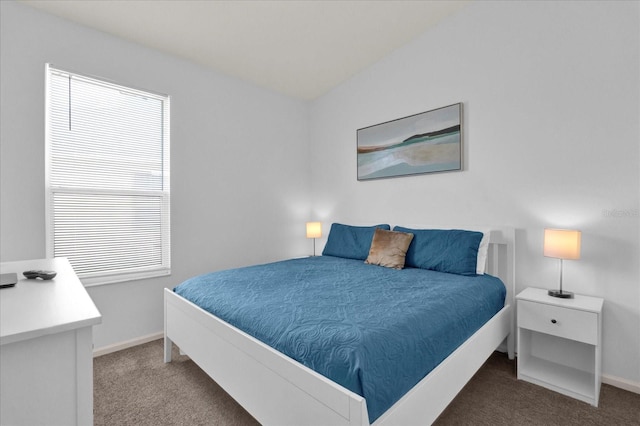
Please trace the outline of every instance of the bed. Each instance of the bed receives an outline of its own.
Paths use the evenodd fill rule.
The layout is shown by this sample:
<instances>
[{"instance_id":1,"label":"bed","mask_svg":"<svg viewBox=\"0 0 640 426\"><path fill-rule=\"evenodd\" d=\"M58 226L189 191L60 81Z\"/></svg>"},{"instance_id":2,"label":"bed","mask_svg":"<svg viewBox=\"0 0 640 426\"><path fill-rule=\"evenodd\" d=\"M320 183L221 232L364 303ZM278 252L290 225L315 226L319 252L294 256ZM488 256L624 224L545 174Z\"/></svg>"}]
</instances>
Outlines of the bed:
<instances>
[{"instance_id":1,"label":"bed","mask_svg":"<svg viewBox=\"0 0 640 426\"><path fill-rule=\"evenodd\" d=\"M323 256L240 268L239 272L265 278L262 280L239 278L238 271L221 271L188 280L174 290L165 289L165 362L170 362L172 341L263 425L374 425L395 424L431 424L494 350L501 345L513 357L514 231L506 227L485 232L481 243L487 248L486 276L472 274L461 284L470 290L461 293L461 290L453 290L455 296L432 293L436 287L456 288L448 281L454 274L439 271L426 271L412 264L400 270L364 264L362 254L349 258L354 249L373 251L374 245L364 237L365 244L332 238L333 226ZM411 301L425 296L408 292L408 299L402 302L412 321L401 320L400 326L422 336L419 345L409 342L408 332L391 331L392 334L382 338L389 342L382 357L391 362L381 368L391 378L381 384L372 380L381 374L368 374L361 364L372 370L379 361L368 346L356 357L343 356L347 349L330 347L324 355L320 349L326 345L313 346L319 337L303 327L290 339L295 342L292 349L282 345L281 331L271 332L261 327L264 319L251 326L249 319L256 317L261 311L277 311L276 302L286 296L291 306L304 306L298 297L309 297L312 303L301 312L315 311L321 316L324 329L342 327L345 324L335 319L347 314L347 322L357 322L361 316L374 321L354 330L368 330L368 334L354 332L351 340L362 342L379 333L376 321L392 308L382 307L382 313L367 310L366 306L378 305L400 294L384 284L403 276L406 281L393 284L404 291L426 291L436 299L474 300L481 296L468 293L473 286L500 288L503 296L499 307L491 301L493 311L480 315L480 325L471 325L462 335L461 341L448 342L449 332L430 339L425 337L430 327L421 327L435 320L416 316L411 307ZM285 274L293 277L304 289L301 294L273 293ZM290 313L281 308L275 320L282 322L281 328L292 328L291 323L306 323L306 317L300 321L301 309L294 309ZM413 232L417 236L407 252L407 264L410 259L416 259L415 242L424 241L421 232L410 228L393 228L396 233ZM338 353L343 361L349 358L355 377L346 373L348 364L329 367L323 361ZM351 308L359 304L360 295L366 299L363 306L368 315L359 314L357 321L348 316ZM423 347L425 341L446 341L444 354L434 354L431 347ZM359 288L343 268L361 277L373 270L373 278L367 276L364 287ZM313 273L327 280L320 283L323 293L313 293ZM414 367L402 355L421 353L417 361L428 365ZM200 289L209 285L226 282L227 288L216 287L215 296ZM233 300L239 298L235 291L245 291L245 303L233 305ZM403 383L394 388L398 376L411 376L409 385ZM423 275L429 275L429 288L417 284ZM446 306L440 303L438 318L446 316ZM413 375L397 369L397 365L408 365ZM381 322L387 324L393 322L389 317ZM397 341L392 340L394 334L403 338ZM335 311L328 311L327 306L335 306ZM503 282L496 286L496 276ZM421 375L420 368L429 368Z\"/></svg>"}]
</instances>

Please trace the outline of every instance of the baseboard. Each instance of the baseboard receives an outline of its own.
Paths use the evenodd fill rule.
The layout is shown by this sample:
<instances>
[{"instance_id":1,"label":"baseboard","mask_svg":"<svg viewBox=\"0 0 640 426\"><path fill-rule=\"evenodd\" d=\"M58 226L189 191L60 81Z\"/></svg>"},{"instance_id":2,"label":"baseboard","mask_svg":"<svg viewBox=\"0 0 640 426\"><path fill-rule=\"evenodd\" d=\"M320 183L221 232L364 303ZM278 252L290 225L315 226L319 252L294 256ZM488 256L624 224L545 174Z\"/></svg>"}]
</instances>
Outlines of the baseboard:
<instances>
[{"instance_id":1,"label":"baseboard","mask_svg":"<svg viewBox=\"0 0 640 426\"><path fill-rule=\"evenodd\" d=\"M165 332L159 332L126 341L106 346L100 348L94 349L93 354L93 358L129 348L162 338L163 338Z\"/></svg>"},{"instance_id":2,"label":"baseboard","mask_svg":"<svg viewBox=\"0 0 640 426\"><path fill-rule=\"evenodd\" d=\"M625 379L604 374L601 377L602 383L603 383L629 391L635 393L640 394L640 383L635 382Z\"/></svg>"}]
</instances>

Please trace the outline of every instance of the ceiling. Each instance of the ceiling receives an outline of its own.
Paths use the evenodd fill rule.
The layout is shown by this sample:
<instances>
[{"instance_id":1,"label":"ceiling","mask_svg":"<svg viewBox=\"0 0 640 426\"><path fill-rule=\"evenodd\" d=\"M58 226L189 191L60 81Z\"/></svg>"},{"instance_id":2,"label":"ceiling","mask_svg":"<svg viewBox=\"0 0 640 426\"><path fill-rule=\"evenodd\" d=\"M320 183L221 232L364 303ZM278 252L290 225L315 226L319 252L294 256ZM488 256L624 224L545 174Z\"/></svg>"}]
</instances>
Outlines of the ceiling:
<instances>
[{"instance_id":1,"label":"ceiling","mask_svg":"<svg viewBox=\"0 0 640 426\"><path fill-rule=\"evenodd\" d=\"M21 0L26 4L67 19L151 48L159 50L292 97L307 100L315 99L437 24L441 20L463 8L471 1L407 1L397 0L375 1L271 1L167 0L160 1L138 0Z\"/></svg>"}]
</instances>

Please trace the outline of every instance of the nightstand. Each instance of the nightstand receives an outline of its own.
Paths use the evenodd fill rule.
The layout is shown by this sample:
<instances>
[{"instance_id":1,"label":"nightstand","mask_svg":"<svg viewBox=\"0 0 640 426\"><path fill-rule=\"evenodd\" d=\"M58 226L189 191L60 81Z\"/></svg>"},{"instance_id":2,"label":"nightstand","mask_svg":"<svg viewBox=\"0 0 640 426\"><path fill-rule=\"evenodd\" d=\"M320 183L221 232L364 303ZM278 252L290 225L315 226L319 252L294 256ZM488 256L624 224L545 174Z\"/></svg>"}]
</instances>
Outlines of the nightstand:
<instances>
[{"instance_id":1,"label":"nightstand","mask_svg":"<svg viewBox=\"0 0 640 426\"><path fill-rule=\"evenodd\" d=\"M517 375L518 379L524 380L586 402L594 406L598 405L601 381L601 332L603 299L594 297L578 295L571 299L562 299L549 296L546 289L528 288L517 295L517 328L518 342Z\"/></svg>"}]
</instances>

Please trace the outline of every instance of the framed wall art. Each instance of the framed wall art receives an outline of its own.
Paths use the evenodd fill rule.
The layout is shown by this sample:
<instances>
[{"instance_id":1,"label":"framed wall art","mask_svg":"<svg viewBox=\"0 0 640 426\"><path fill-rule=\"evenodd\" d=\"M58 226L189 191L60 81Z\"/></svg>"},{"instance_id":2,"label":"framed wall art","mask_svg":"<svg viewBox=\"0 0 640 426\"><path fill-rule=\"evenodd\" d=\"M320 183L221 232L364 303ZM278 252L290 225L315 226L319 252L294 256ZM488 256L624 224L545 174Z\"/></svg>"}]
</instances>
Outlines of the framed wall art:
<instances>
[{"instance_id":1,"label":"framed wall art","mask_svg":"<svg viewBox=\"0 0 640 426\"><path fill-rule=\"evenodd\" d=\"M452 105L371 126L357 130L357 180L366 180L437 172L462 170L462 102Z\"/></svg>"}]
</instances>

